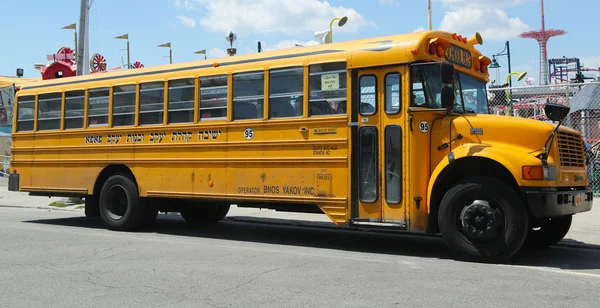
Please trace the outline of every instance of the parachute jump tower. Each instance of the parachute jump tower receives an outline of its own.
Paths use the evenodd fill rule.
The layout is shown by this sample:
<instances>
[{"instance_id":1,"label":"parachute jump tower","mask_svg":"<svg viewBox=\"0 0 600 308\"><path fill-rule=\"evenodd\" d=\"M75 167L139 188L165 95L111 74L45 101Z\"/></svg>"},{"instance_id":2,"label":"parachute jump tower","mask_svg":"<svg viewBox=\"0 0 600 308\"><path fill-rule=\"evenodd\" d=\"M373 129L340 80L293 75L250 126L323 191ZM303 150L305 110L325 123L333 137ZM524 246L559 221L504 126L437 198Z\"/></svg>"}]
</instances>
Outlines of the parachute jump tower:
<instances>
[{"instance_id":1,"label":"parachute jump tower","mask_svg":"<svg viewBox=\"0 0 600 308\"><path fill-rule=\"evenodd\" d=\"M528 38L535 39L539 44L539 50L540 56L539 61L540 65L539 74L539 85L547 85L549 81L548 77L547 44L548 40L552 37L566 34L566 31L559 29L545 29L544 0L540 0L541 12L541 30L525 32L519 35L519 37L524 38Z\"/></svg>"}]
</instances>

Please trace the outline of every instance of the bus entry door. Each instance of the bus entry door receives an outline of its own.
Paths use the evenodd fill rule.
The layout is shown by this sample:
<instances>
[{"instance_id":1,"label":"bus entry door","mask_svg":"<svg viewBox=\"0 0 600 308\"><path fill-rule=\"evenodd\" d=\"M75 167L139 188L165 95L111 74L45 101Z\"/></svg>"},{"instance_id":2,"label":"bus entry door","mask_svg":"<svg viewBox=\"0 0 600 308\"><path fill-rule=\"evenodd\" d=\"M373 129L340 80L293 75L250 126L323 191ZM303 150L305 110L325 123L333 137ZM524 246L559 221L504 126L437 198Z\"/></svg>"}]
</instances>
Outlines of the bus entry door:
<instances>
[{"instance_id":1,"label":"bus entry door","mask_svg":"<svg viewBox=\"0 0 600 308\"><path fill-rule=\"evenodd\" d=\"M355 198L352 214L353 222L378 222L405 225L406 221L406 210L403 204L403 166L402 151L404 138L402 124L404 120L401 103L402 92L401 81L404 74L405 68L401 66L376 69L360 70L354 76L353 107L352 116L356 121L357 130L353 137L353 162L352 171L358 185L351 187L358 192L354 194Z\"/></svg>"}]
</instances>

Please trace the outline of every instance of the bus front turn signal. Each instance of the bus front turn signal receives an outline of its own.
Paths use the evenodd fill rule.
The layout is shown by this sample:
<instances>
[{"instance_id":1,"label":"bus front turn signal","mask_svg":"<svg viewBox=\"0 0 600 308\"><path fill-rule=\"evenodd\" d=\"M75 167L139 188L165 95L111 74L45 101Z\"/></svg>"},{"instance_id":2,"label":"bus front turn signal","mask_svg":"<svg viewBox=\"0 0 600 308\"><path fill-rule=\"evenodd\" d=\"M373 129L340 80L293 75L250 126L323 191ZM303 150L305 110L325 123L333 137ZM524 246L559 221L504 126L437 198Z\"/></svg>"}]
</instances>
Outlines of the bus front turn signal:
<instances>
[{"instance_id":1,"label":"bus front turn signal","mask_svg":"<svg viewBox=\"0 0 600 308\"><path fill-rule=\"evenodd\" d=\"M552 166L532 165L522 166L522 180L556 180L556 167Z\"/></svg>"}]
</instances>

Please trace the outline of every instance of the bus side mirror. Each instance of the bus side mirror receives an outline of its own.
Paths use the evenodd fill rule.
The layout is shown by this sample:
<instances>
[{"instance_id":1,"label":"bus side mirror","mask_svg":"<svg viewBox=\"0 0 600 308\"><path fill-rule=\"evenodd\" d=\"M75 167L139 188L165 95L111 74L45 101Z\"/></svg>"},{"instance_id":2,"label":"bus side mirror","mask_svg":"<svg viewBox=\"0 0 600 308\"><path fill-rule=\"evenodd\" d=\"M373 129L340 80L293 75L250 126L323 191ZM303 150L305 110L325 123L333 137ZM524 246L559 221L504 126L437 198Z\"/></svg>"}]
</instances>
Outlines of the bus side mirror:
<instances>
[{"instance_id":1,"label":"bus side mirror","mask_svg":"<svg viewBox=\"0 0 600 308\"><path fill-rule=\"evenodd\" d=\"M441 101L442 107L448 110L449 111L453 109L455 105L455 97L454 88L451 86L446 85L442 87L441 97Z\"/></svg>"},{"instance_id":2,"label":"bus side mirror","mask_svg":"<svg viewBox=\"0 0 600 308\"><path fill-rule=\"evenodd\" d=\"M441 62L441 75L442 83L447 84L453 84L454 82L454 78L455 74L454 67L452 63L447 61L443 61L445 62Z\"/></svg>"},{"instance_id":3,"label":"bus side mirror","mask_svg":"<svg viewBox=\"0 0 600 308\"><path fill-rule=\"evenodd\" d=\"M568 114L570 110L570 107L558 104L551 103L547 103L545 107L544 108L545 113L548 119L552 121L557 121L559 122L563 120Z\"/></svg>"}]
</instances>

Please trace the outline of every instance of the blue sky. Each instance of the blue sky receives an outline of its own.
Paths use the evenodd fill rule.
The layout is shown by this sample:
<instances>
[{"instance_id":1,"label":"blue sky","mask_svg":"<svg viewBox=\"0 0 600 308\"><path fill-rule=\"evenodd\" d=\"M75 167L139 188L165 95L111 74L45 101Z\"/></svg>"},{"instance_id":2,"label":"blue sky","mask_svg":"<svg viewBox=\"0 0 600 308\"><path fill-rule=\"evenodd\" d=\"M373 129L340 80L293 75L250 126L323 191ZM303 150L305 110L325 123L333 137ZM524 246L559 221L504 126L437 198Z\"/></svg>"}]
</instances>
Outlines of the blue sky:
<instances>
[{"instance_id":1,"label":"blue sky","mask_svg":"<svg viewBox=\"0 0 600 308\"><path fill-rule=\"evenodd\" d=\"M236 31L238 54L253 53L257 51L256 42L261 40L264 49L277 49L302 44L315 44L314 32L328 29L332 17L349 16L348 24L340 28L334 26L334 41L340 41L410 32L427 27L427 0L421 0L232 0L95 0L90 15L90 54L99 53L106 57L109 68L120 66L126 60L125 42L114 37L128 32L130 38L132 62L139 61L148 66L168 63L168 49L156 47L161 43L173 42L173 62L184 62L203 58L192 52L207 48L209 59L223 56L228 45L224 37L228 30ZM451 31L470 37L477 30L483 35L484 45L479 48L488 57L503 50L506 39L510 41L513 71L525 71L538 82L538 44L534 40L518 38L520 32L540 29L540 13L539 0L432 0L433 28ZM39 77L39 72L33 69L34 63L47 63L45 55L54 53L62 46L73 47L73 31L60 28L79 20L79 0L28 0L12 1L4 0L0 6L0 26L3 30L0 54L0 75L14 75L17 67L25 68L25 77ZM600 64L600 42L593 36L592 27L600 10L600 0L573 0L569 2L545 0L546 28L559 28L567 31L566 35L549 39L548 57L580 57L587 68L598 68ZM506 77L507 57L499 57L501 81ZM491 70L490 80L496 79L496 70ZM599 76L594 72L586 72L588 76Z\"/></svg>"}]
</instances>

